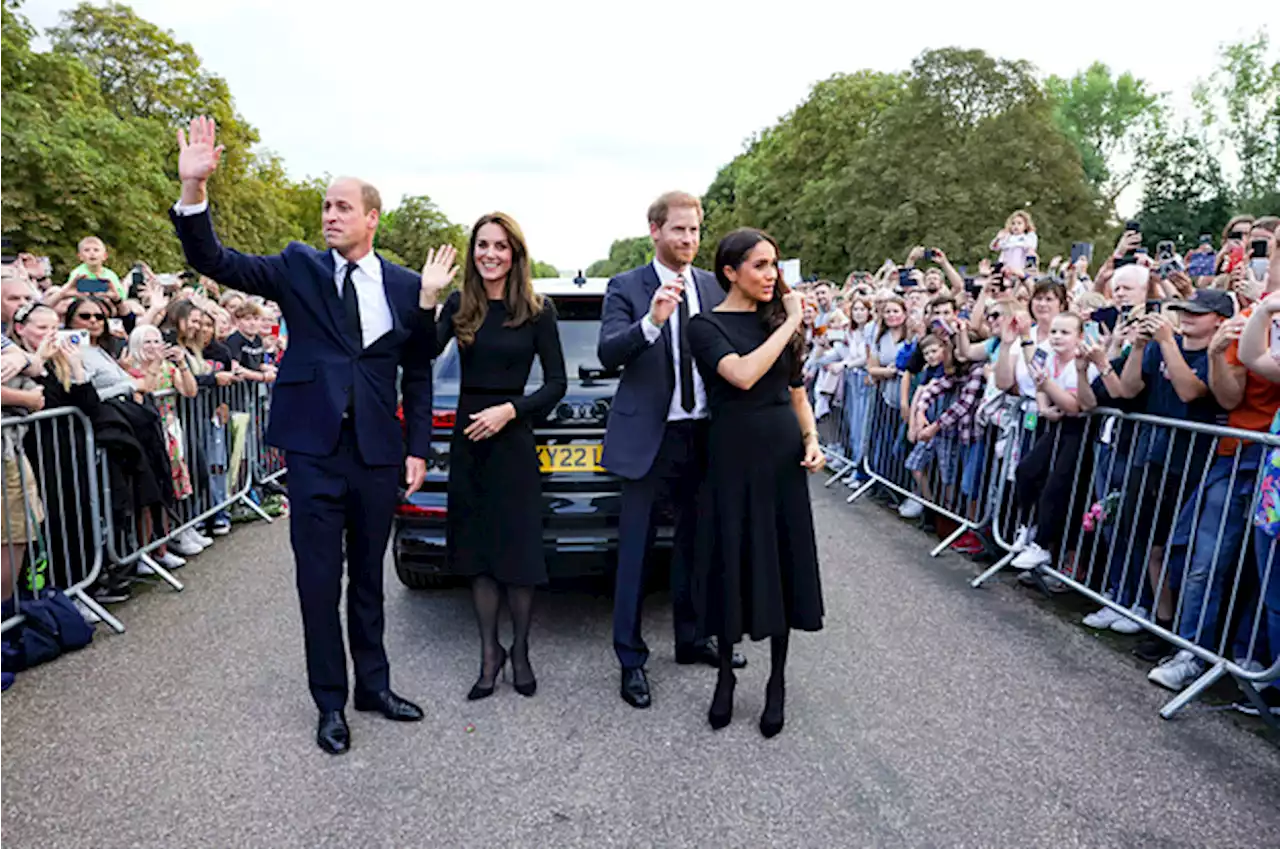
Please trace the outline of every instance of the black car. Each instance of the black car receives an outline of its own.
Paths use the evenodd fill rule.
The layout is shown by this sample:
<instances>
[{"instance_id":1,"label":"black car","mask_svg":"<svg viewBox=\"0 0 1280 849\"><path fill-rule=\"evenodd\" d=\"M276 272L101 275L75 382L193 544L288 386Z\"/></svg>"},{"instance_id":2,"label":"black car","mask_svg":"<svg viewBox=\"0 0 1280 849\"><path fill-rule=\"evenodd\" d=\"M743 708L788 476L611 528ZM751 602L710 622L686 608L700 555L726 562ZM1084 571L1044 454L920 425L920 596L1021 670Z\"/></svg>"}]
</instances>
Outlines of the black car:
<instances>
[{"instance_id":1,"label":"black car","mask_svg":"<svg viewBox=\"0 0 1280 849\"><path fill-rule=\"evenodd\" d=\"M534 426L543 477L543 536L549 574L553 578L603 574L615 569L621 480L599 466L607 418L619 375L604 369L596 356L606 279L573 279L535 280L536 290L553 299L559 318L559 332L569 378L567 394L548 417ZM445 586L453 581L445 558L449 440L454 427L460 367L456 342L451 341L434 364L433 447L423 488L398 507L394 525L393 552L397 575L406 586L417 589ZM670 550L672 527L660 514L655 548ZM532 389L542 384L541 365L536 358L528 382Z\"/></svg>"}]
</instances>

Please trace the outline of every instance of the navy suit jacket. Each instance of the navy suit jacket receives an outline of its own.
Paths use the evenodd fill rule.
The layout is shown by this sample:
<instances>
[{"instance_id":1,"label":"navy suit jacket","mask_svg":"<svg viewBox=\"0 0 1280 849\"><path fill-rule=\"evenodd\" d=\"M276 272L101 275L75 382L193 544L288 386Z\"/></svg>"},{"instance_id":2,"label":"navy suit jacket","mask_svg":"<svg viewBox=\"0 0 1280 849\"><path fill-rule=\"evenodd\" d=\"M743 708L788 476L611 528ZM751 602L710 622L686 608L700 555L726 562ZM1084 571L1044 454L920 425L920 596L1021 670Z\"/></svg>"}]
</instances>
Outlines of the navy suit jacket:
<instances>
[{"instance_id":1,"label":"navy suit jacket","mask_svg":"<svg viewBox=\"0 0 1280 849\"><path fill-rule=\"evenodd\" d=\"M335 284L335 265L332 253L294 242L276 256L250 256L222 247L215 234L209 212L185 216L170 212L188 262L194 269L226 286L277 302L287 323L290 341L275 383L267 442L288 451L324 457L335 452L349 398L353 401L356 442L363 461L372 466L397 465L404 460L406 438L408 455L425 458L430 454L432 389L431 359L435 351L434 315L419 309L420 276L381 258L383 283L393 321L392 330L361 350L344 331L342 302ZM397 415L397 373L400 366L405 428L403 437Z\"/></svg>"},{"instance_id":2,"label":"navy suit jacket","mask_svg":"<svg viewBox=\"0 0 1280 849\"><path fill-rule=\"evenodd\" d=\"M660 284L656 270L651 263L621 274L610 280L603 305L598 354L601 364L608 369L623 368L620 383L610 411L604 445L602 463L610 471L624 478L635 480L647 474L651 468L661 443L675 387L675 367L671 343L671 323L664 324L658 339L649 344L640 325ZM699 296L699 311L708 311L721 303L725 295L714 275L694 267L691 272Z\"/></svg>"}]
</instances>

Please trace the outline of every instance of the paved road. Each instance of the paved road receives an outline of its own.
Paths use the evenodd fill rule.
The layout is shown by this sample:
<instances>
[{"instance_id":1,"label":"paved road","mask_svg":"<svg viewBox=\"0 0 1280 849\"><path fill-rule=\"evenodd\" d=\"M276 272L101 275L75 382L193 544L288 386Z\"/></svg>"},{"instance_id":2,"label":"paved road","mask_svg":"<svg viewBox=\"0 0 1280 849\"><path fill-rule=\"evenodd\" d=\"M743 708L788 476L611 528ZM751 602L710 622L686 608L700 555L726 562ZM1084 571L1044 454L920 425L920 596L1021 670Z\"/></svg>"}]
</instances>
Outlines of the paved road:
<instances>
[{"instance_id":1,"label":"paved road","mask_svg":"<svg viewBox=\"0 0 1280 849\"><path fill-rule=\"evenodd\" d=\"M1161 699L1136 664L1032 603L1014 586L967 590L973 566L957 558L927 559L921 536L873 505L850 506L815 486L829 625L824 632L794 639L786 731L766 742L755 728L768 663L764 644L747 647L752 666L738 683L738 722L716 735L704 725L714 672L674 666L667 649L650 662L656 706L639 713L617 699L607 598L576 592L548 593L541 602L533 646L540 693L527 702L507 687L485 702L469 705L462 697L475 675L478 649L465 593L412 594L390 579L387 606L394 685L427 706L427 721L410 727L355 713L353 753L333 760L314 747L286 531L281 527L244 527L184 571L186 593L153 592L123 608L130 631L23 677L3 699L3 831L5 847L321 847L511 846L888 847L1251 847L1267 844L1280 827L1280 753L1221 714L1198 711L1171 723L1154 716ZM647 631L654 643L670 632L669 616L653 601Z\"/></svg>"}]
</instances>

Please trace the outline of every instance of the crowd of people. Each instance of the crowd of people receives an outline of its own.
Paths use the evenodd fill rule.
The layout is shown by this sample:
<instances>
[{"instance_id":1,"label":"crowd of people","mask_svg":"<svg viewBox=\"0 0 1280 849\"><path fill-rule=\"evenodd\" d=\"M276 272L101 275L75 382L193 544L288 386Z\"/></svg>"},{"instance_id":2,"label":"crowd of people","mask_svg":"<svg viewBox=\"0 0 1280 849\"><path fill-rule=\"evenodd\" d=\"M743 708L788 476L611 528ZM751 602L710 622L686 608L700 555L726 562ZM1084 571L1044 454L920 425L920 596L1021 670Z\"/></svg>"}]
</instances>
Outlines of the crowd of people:
<instances>
[{"instance_id":1,"label":"crowd of people","mask_svg":"<svg viewBox=\"0 0 1280 849\"><path fill-rule=\"evenodd\" d=\"M79 264L61 281L55 281L50 259L21 253L2 266L4 464L3 577L4 618L8 619L23 596L50 585L66 588L88 576L94 561L97 529L89 527L90 467L85 431L55 416L21 422L37 413L73 407L83 413L105 458L111 502L102 504L118 534L114 549L122 556L152 545L151 561L167 570L178 569L230 531L232 515L225 507L175 534L185 521L226 501L231 465L232 417L246 412L248 394L223 387L272 383L288 337L275 304L222 288L208 278L187 274L156 274L141 263L122 276L111 270L104 241L91 235L79 242ZM88 594L102 605L128 600L138 575L154 571L143 560L124 567L108 564Z\"/></svg>"},{"instance_id":2,"label":"crowd of people","mask_svg":"<svg viewBox=\"0 0 1280 849\"><path fill-rule=\"evenodd\" d=\"M1280 255L1277 217L1234 216L1220 234L1202 234L1195 250L1181 255L1170 241L1146 248L1139 222L1129 222L1115 247L1095 266L1091 245L1077 242L1070 257L1039 258L1035 223L1029 211L1016 210L994 237L975 274L954 266L941 248L914 247L900 266L889 260L876 272L853 272L842 285L821 280L805 283L806 379L829 451L853 462L848 485L859 488L870 470L912 496L879 492L897 503L899 515L932 526L940 503L972 521L983 515L1008 516L1014 567L1026 571L1049 567L1089 584L1133 616L1105 607L1083 619L1085 626L1136 635L1143 619L1257 672L1272 666L1280 649L1280 578L1271 565L1280 526L1280 453L1259 442L1231 439L1214 426L1280 435ZM1203 659L1150 634L1134 651L1153 664L1149 680L1168 689L1182 690L1206 671ZM959 536L952 549L975 556L999 554L980 526ZM1112 415L1110 411L1159 417L1170 425ZM1268 705L1280 705L1273 686L1263 691ZM1066 591L1050 574L1045 587Z\"/></svg>"}]
</instances>

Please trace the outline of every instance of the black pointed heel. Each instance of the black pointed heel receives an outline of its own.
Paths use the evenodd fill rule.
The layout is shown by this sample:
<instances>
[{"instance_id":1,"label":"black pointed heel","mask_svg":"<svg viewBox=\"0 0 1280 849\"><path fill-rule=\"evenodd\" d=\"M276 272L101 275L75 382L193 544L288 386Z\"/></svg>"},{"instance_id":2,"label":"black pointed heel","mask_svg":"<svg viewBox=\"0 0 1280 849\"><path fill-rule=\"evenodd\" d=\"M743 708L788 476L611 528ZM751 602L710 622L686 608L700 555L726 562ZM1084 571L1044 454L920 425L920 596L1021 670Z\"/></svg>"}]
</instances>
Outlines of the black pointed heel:
<instances>
[{"instance_id":1,"label":"black pointed heel","mask_svg":"<svg viewBox=\"0 0 1280 849\"><path fill-rule=\"evenodd\" d=\"M777 736L783 729L785 722L785 712L784 708L785 694L784 688L780 686L776 688L768 687L766 695L766 705L759 721L759 728L762 735L767 739Z\"/></svg>"},{"instance_id":2,"label":"black pointed heel","mask_svg":"<svg viewBox=\"0 0 1280 849\"><path fill-rule=\"evenodd\" d=\"M529 698L535 696L537 689L537 681L532 672L532 668L526 655L525 664L528 666L530 674L530 680L523 683L516 681L516 668L514 655L508 655L512 657L512 677L513 687L517 693L524 697Z\"/></svg>"},{"instance_id":3,"label":"black pointed heel","mask_svg":"<svg viewBox=\"0 0 1280 849\"><path fill-rule=\"evenodd\" d=\"M708 722L713 730L720 730L728 726L732 722L734 692L736 683L736 679L730 674L726 679L723 675L718 679L711 707L708 712Z\"/></svg>"},{"instance_id":4,"label":"black pointed heel","mask_svg":"<svg viewBox=\"0 0 1280 849\"><path fill-rule=\"evenodd\" d=\"M508 657L507 651L503 648L498 670L494 672L493 683L486 686L482 684L484 677L484 670L482 662L479 678L467 694L467 701L477 701L492 696L495 691L496 683L499 674L506 680L505 668Z\"/></svg>"}]
</instances>

